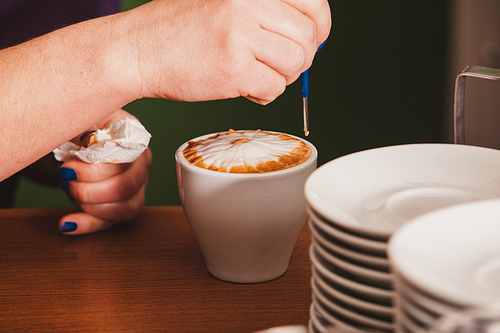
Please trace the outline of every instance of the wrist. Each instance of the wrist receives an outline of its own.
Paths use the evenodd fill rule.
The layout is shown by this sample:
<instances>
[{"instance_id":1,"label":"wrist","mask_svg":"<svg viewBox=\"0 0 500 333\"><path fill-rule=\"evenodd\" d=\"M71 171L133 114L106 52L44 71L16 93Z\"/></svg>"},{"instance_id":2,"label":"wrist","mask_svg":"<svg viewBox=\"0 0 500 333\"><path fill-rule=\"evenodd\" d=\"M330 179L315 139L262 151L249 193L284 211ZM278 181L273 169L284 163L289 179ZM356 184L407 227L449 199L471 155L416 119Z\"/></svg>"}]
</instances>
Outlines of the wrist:
<instances>
[{"instance_id":1,"label":"wrist","mask_svg":"<svg viewBox=\"0 0 500 333\"><path fill-rule=\"evenodd\" d=\"M104 39L102 46L102 60L104 65L105 77L109 84L110 88L114 90L117 97L123 100L120 107L133 101L143 97L141 83L138 66L136 44L134 40L133 17L129 12L125 12L102 18L102 24L108 25L101 31L107 31L108 35Z\"/></svg>"}]
</instances>

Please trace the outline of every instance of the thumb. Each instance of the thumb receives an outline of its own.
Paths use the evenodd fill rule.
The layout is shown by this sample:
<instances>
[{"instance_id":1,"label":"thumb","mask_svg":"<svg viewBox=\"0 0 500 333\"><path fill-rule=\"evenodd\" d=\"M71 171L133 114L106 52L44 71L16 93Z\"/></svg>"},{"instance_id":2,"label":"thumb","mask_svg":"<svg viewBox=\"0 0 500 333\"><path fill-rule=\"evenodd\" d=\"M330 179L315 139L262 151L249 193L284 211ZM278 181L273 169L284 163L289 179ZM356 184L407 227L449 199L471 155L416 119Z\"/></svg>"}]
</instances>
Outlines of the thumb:
<instances>
[{"instance_id":1,"label":"thumb","mask_svg":"<svg viewBox=\"0 0 500 333\"><path fill-rule=\"evenodd\" d=\"M77 212L79 213L74 213L64 216L59 222L59 229L63 234L74 235L78 235L87 234L108 229L112 226L117 222L107 220L99 218L83 212Z\"/></svg>"}]
</instances>

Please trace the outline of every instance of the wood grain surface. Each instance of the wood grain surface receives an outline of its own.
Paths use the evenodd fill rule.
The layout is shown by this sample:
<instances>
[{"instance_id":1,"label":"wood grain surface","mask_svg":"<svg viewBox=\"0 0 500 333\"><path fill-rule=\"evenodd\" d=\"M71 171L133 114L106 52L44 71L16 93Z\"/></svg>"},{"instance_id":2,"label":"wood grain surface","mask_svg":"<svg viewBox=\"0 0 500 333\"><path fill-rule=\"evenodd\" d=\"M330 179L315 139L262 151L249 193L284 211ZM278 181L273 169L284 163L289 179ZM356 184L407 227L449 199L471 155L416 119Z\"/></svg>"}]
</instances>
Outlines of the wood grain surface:
<instances>
[{"instance_id":1,"label":"wood grain surface","mask_svg":"<svg viewBox=\"0 0 500 333\"><path fill-rule=\"evenodd\" d=\"M109 230L91 235L73 237L60 234L56 227L59 218L68 213L69 209L22 209L0 210L0 332L253 332L281 325L300 324L307 326L311 301L311 265L308 255L310 235L307 225L303 229L291 259L288 271L277 280L256 284L237 284L220 281L211 276L206 269L200 249L184 215L181 207L146 207L134 220L119 224Z\"/></svg>"}]
</instances>

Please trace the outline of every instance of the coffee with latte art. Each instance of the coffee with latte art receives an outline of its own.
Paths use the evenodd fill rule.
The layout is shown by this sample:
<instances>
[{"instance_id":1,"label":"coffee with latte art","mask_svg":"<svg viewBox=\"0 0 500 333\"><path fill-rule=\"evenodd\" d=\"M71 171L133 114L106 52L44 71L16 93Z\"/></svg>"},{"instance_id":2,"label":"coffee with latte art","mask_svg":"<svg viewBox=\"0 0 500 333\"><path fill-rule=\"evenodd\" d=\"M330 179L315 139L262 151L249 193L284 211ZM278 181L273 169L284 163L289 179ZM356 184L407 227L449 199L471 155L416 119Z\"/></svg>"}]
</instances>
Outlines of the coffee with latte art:
<instances>
[{"instance_id":1,"label":"coffee with latte art","mask_svg":"<svg viewBox=\"0 0 500 333\"><path fill-rule=\"evenodd\" d=\"M312 150L306 143L299 139L288 135L268 132L259 130L249 131L240 131L231 130L227 132L218 134L196 141L190 141L183 151L183 155L190 164L209 170L231 173L263 173L287 169L298 165L304 162L311 156Z\"/></svg>"}]
</instances>

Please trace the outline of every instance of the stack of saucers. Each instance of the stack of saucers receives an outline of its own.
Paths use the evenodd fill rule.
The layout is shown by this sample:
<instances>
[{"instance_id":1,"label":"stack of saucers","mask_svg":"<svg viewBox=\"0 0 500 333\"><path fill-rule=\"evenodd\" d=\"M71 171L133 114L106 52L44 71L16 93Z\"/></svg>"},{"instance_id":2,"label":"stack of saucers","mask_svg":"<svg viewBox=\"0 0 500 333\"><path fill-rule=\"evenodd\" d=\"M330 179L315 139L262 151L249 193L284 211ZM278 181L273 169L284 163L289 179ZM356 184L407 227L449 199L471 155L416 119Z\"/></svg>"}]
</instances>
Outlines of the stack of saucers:
<instances>
[{"instance_id":1,"label":"stack of saucers","mask_svg":"<svg viewBox=\"0 0 500 333\"><path fill-rule=\"evenodd\" d=\"M322 329L332 325L345 330L355 330L360 329L368 331L393 332L394 328L392 300L395 295L391 285L394 276L389 272L389 264L386 255L386 241L378 240L348 233L336 227L313 212L309 209L310 225L313 239L313 243L310 248L310 257L313 264L313 275L311 281L313 293L313 311L317 312L317 319L322 323L314 325L314 331L326 332Z\"/></svg>"},{"instance_id":2,"label":"stack of saucers","mask_svg":"<svg viewBox=\"0 0 500 333\"><path fill-rule=\"evenodd\" d=\"M485 308L500 303L500 199L465 204L447 208L426 214L415 219L398 230L392 237L388 247L388 252L392 269L395 275L397 296L396 304L397 316L397 325L401 332L418 332L431 329L438 319L444 315L461 311L467 308L476 307Z\"/></svg>"},{"instance_id":3,"label":"stack of saucers","mask_svg":"<svg viewBox=\"0 0 500 333\"><path fill-rule=\"evenodd\" d=\"M387 253L388 240L394 232L411 219L434 210L449 206L493 198L500 198L500 151L492 149L462 145L442 144L411 144L372 149L340 157L321 166L308 178L305 187L312 241L310 252L313 274L311 282L313 290L311 309L310 331L323 333L332 327L351 331L392 332L396 330L396 311L394 304L396 293L394 287L395 277L390 268Z\"/></svg>"}]
</instances>

